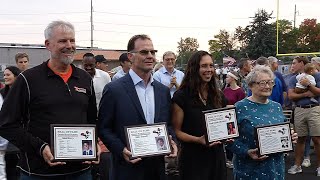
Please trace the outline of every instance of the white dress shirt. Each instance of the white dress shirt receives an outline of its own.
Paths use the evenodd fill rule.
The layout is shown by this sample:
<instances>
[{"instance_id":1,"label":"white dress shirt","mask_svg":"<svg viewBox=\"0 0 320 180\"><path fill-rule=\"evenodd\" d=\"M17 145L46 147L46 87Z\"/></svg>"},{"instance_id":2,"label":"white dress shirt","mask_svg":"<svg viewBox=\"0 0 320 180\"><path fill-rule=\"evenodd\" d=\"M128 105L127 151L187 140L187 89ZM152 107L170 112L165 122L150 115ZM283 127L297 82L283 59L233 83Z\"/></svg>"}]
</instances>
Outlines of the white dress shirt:
<instances>
[{"instance_id":1,"label":"white dress shirt","mask_svg":"<svg viewBox=\"0 0 320 180\"><path fill-rule=\"evenodd\" d=\"M99 108L99 104L102 97L102 93L105 86L107 84L112 81L111 80L110 75L106 72L99 69L95 69L95 74L93 78L93 84L95 92L97 107L98 110Z\"/></svg>"}]
</instances>

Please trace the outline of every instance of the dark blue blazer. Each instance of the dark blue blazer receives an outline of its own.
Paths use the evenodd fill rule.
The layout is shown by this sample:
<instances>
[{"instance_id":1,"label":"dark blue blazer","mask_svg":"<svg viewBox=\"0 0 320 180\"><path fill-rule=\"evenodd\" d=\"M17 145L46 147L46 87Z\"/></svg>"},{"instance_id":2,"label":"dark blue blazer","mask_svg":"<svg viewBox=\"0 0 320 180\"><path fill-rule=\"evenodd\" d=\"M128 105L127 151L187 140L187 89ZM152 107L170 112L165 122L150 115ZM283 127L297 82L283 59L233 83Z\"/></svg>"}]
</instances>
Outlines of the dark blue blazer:
<instances>
[{"instance_id":1,"label":"dark blue blazer","mask_svg":"<svg viewBox=\"0 0 320 180\"><path fill-rule=\"evenodd\" d=\"M89 154L88 155L93 155L93 154L92 150L89 150ZM83 155L87 155L86 152L87 151L83 151Z\"/></svg>"},{"instance_id":2,"label":"dark blue blazer","mask_svg":"<svg viewBox=\"0 0 320 180\"><path fill-rule=\"evenodd\" d=\"M112 162L113 170L112 174L117 179L145 179L146 175L142 172L148 170L144 168L152 168L149 163L159 166L157 171L161 171L160 174L164 173L164 167L163 156L150 158L143 158L142 162L134 165L127 163L123 158L122 152L126 144L126 139L124 129L125 126L147 124L138 96L131 77L128 72L128 74L121 78L106 85L104 89L102 98L100 102L99 117L98 128L99 136L102 141L112 153L113 158ZM154 88L155 102L155 116L154 123L167 122L170 128L171 116L171 101L169 88L155 80L152 84ZM172 129L168 130L172 135Z\"/></svg>"}]
</instances>

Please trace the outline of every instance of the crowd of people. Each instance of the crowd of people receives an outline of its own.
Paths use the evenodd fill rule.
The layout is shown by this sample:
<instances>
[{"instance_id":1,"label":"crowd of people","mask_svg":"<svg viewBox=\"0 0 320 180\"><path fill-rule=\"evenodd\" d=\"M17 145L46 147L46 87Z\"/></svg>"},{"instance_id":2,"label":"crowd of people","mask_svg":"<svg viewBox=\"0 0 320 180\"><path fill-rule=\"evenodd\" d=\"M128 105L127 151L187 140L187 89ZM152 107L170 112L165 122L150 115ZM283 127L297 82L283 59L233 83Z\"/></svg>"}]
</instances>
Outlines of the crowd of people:
<instances>
[{"instance_id":1,"label":"crowd of people","mask_svg":"<svg viewBox=\"0 0 320 180\"><path fill-rule=\"evenodd\" d=\"M72 64L76 48L76 43L74 26L68 22L60 21L52 21L44 31L46 49L50 52L50 58L39 65L28 69L29 58L25 52L15 55L17 66L9 66L4 70L5 87L0 90L0 106L2 105L0 113L0 179L44 180L59 179L67 179L156 180L166 180L168 175L174 175L183 180L192 180L227 179L227 167L233 169L234 179L285 179L284 156L283 152L259 156L254 127L278 124L287 121L283 114L283 109L294 109L294 128L291 132L292 141L297 143L295 147L295 163L287 172L291 174L302 173L301 165L310 166L310 159L308 165L310 142L312 138L317 156L317 176L320 176L320 105L320 75L319 71L320 58L314 57L309 64L307 57L295 57L292 62L290 74L284 76L277 71L278 61L275 57L259 57L254 65L250 59L244 57L238 61L237 67L232 69L224 67L222 71L216 68L211 54L205 51L194 52L188 61L185 71L183 72L175 68L176 54L169 50L162 55L163 62L155 65L157 52L150 37L143 34L135 35L128 41L127 52L122 54L119 58L121 69L114 74L108 73L107 62L104 56L85 52L82 63L83 70ZM83 141L81 147L81 155L89 156L96 153L97 159L90 161L55 161L50 126L53 124L73 124L79 126L96 125L98 137L97 142ZM171 154L132 158L132 151L127 145L127 137L124 127L131 126L152 125L159 123L167 123ZM239 137L222 141L207 142L205 124L203 111L223 108L235 107ZM158 150L166 150L165 138L156 139ZM228 123L228 134L237 134L234 124ZM93 151L93 146L98 148Z\"/></svg>"}]
</instances>

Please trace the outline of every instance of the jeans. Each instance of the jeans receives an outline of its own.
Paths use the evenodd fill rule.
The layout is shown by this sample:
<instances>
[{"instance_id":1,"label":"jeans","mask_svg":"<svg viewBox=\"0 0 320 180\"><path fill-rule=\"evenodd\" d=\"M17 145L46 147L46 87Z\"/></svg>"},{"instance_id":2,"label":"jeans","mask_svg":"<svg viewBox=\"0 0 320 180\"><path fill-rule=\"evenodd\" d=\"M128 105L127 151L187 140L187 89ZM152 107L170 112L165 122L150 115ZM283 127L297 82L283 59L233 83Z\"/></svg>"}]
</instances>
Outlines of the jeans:
<instances>
[{"instance_id":1,"label":"jeans","mask_svg":"<svg viewBox=\"0 0 320 180\"><path fill-rule=\"evenodd\" d=\"M37 176L32 175L30 176L24 172L21 172L21 175L20 180L92 180L91 170L85 170L85 171L73 174L68 175L54 176L49 177Z\"/></svg>"},{"instance_id":2,"label":"jeans","mask_svg":"<svg viewBox=\"0 0 320 180\"><path fill-rule=\"evenodd\" d=\"M306 137L305 148L304 155L305 159L306 157L310 158L310 146L311 138L312 137L308 136Z\"/></svg>"}]
</instances>

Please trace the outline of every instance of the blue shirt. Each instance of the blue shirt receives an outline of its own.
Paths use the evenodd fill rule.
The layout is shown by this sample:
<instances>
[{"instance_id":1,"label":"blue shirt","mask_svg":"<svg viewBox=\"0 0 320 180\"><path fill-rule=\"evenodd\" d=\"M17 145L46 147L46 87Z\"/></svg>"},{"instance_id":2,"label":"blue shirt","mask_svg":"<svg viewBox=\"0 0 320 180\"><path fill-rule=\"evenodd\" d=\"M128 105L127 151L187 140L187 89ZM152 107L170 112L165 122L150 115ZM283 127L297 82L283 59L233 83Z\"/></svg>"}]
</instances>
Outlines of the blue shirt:
<instances>
[{"instance_id":1,"label":"blue shirt","mask_svg":"<svg viewBox=\"0 0 320 180\"><path fill-rule=\"evenodd\" d=\"M112 81L116 80L126 75L126 74L123 70L122 68L121 70L120 70L112 77Z\"/></svg>"},{"instance_id":2,"label":"blue shirt","mask_svg":"<svg viewBox=\"0 0 320 180\"><path fill-rule=\"evenodd\" d=\"M296 101L295 100L296 105L300 105L302 106L312 104L314 104L310 99L309 97L304 97L306 98L302 98ZM294 89L296 86L297 81L296 76L298 75L295 75L291 77L289 81L289 89ZM314 75L316 83L316 87L319 88L320 88L320 72L319 72ZM316 96L318 97L314 97L319 103L320 101L320 96Z\"/></svg>"},{"instance_id":3,"label":"blue shirt","mask_svg":"<svg viewBox=\"0 0 320 180\"><path fill-rule=\"evenodd\" d=\"M154 81L152 76L151 74L150 80L147 85L145 85L144 80L137 75L131 68L129 71L129 75L130 75L133 81L139 100L144 113L147 124L152 124L154 123L155 111L155 103L154 94L153 81Z\"/></svg>"},{"instance_id":4,"label":"blue shirt","mask_svg":"<svg viewBox=\"0 0 320 180\"><path fill-rule=\"evenodd\" d=\"M155 72L153 76L155 80L159 81L159 82L168 87L170 85L171 79L174 75L176 78L176 82L180 85L183 79L184 75L184 73L183 72L178 70L174 68L173 72L171 73L170 74L164 66L157 71ZM176 86L173 86L170 90L171 97L172 97L174 93L177 89Z\"/></svg>"},{"instance_id":5,"label":"blue shirt","mask_svg":"<svg viewBox=\"0 0 320 180\"><path fill-rule=\"evenodd\" d=\"M269 157L262 161L256 161L250 158L248 154L248 150L257 148L257 144L254 133L255 129L254 127L259 126L283 123L285 120L280 104L270 100L267 104L263 104L257 103L251 101L246 98L242 100L235 104L236 108L237 119L239 130L239 137L235 139L234 143L228 145L227 148L234 153L234 160L233 158L234 169L233 171L235 179L256 180L256 179L263 180L284 180L285 174L285 164L284 160L283 153L279 153L268 155Z\"/></svg>"},{"instance_id":6,"label":"blue shirt","mask_svg":"<svg viewBox=\"0 0 320 180\"><path fill-rule=\"evenodd\" d=\"M284 78L280 72L276 71L274 71L274 75L281 81L283 92L287 92L287 86L285 82Z\"/></svg>"},{"instance_id":7,"label":"blue shirt","mask_svg":"<svg viewBox=\"0 0 320 180\"><path fill-rule=\"evenodd\" d=\"M285 83L287 87L289 86L289 82L291 77L296 75L292 73L288 74L283 76ZM285 107L292 108L292 102L288 97L288 95L284 102L285 106ZM288 92L288 88L287 89L287 94Z\"/></svg>"}]
</instances>

